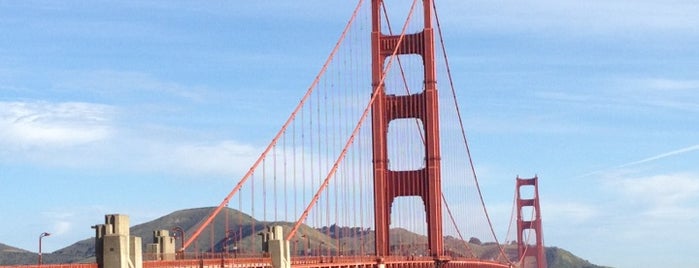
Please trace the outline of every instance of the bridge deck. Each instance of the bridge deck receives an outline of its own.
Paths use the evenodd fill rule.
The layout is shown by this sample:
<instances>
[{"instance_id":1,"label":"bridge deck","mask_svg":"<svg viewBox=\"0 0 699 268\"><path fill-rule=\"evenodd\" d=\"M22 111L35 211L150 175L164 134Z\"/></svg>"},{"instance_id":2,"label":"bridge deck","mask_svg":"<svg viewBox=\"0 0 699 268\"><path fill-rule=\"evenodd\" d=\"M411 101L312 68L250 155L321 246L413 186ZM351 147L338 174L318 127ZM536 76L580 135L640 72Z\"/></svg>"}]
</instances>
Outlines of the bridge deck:
<instances>
[{"instance_id":1,"label":"bridge deck","mask_svg":"<svg viewBox=\"0 0 699 268\"><path fill-rule=\"evenodd\" d=\"M292 267L305 268L375 268L380 264L384 264L386 268L430 268L435 267L435 263L434 259L427 257L393 257L377 258L373 256L315 256L313 257L296 257L292 259ZM143 268L267 268L272 267L270 258L225 258L221 259L193 259L162 261L143 261ZM472 259L453 259L444 264L443 268L510 268L508 264ZM98 268L97 263L90 263L86 264L55 264L0 266L0 268Z\"/></svg>"}]
</instances>

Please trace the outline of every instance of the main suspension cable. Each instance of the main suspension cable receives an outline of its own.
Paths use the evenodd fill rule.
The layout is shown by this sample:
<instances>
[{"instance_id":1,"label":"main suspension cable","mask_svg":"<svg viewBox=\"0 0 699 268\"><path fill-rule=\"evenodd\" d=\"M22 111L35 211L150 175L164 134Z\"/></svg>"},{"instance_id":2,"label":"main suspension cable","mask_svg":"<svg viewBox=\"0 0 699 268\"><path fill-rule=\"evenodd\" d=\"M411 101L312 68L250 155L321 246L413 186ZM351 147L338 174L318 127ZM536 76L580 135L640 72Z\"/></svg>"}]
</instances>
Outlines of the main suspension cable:
<instances>
[{"instance_id":1,"label":"main suspension cable","mask_svg":"<svg viewBox=\"0 0 699 268\"><path fill-rule=\"evenodd\" d=\"M469 162L479 197L491 232L501 254L505 257L508 255L506 255L502 246L499 242L496 234L494 230L493 225L486 207L482 193L479 184L472 157L463 122L455 91L455 88L452 77L449 63L442 33L440 21L437 12L436 4L433 0L433 9L435 13L435 18L440 39L440 43L444 57L448 78L452 93L455 107L461 131Z\"/></svg>"},{"instance_id":2,"label":"main suspension cable","mask_svg":"<svg viewBox=\"0 0 699 268\"><path fill-rule=\"evenodd\" d=\"M267 155L286 131L289 126L294 120L297 114L303 106L320 81L320 79L325 73L344 40L360 10L363 0L359 0L359 1L351 17L345 27L342 33L320 71L294 110L276 135L247 172L236 185L232 191L226 196L216 209L214 209L206 219L181 247L180 251L184 252L187 247L196 240L201 233L214 219L223 208L228 204L230 200L240 189L251 176L260 164L265 159Z\"/></svg>"},{"instance_id":3,"label":"main suspension cable","mask_svg":"<svg viewBox=\"0 0 699 268\"><path fill-rule=\"evenodd\" d=\"M374 102L379 94L373 92L372 96L363 113L347 141L342 151L334 163L331 169L322 183L319 187L313 198L286 237L286 240L290 240L295 234L301 225L306 219L311 210L317 202L320 196L327 187L331 179L334 175L345 156L349 148L352 144L368 115ZM392 54L383 71L380 81L373 90L374 92L383 86L386 74L391 67L394 59L395 59L401 44L404 39L408 23L412 16L417 0L414 0L407 18L406 22L403 27L400 37Z\"/></svg>"}]
</instances>

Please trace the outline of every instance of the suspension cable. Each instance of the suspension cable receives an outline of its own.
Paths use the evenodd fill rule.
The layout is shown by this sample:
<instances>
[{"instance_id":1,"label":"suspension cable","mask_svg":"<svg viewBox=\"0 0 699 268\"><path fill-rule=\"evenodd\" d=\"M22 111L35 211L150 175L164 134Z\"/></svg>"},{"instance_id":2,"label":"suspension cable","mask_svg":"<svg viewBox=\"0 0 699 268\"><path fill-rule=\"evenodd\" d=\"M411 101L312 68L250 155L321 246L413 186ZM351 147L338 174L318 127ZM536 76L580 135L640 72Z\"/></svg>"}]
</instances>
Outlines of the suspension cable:
<instances>
[{"instance_id":1,"label":"suspension cable","mask_svg":"<svg viewBox=\"0 0 699 268\"><path fill-rule=\"evenodd\" d=\"M454 217L445 197L443 192L441 196L446 208L451 221L454 226L459 237L471 254L471 256L476 257L473 252L473 251L469 245L465 240L460 230L457 225Z\"/></svg>"},{"instance_id":2,"label":"suspension cable","mask_svg":"<svg viewBox=\"0 0 699 268\"><path fill-rule=\"evenodd\" d=\"M329 172L323 182L319 187L313 198L295 224L285 239L290 240L295 234L310 212L317 202L320 196L327 187L331 179L336 172L340 164L346 155L349 148L352 144L368 115L374 102L379 94L374 92L369 102L358 122L347 141L342 151L334 163L331 170ZM404 39L408 24L412 16L417 0L414 0L408 15L406 22L403 27L400 37L392 54L383 71L380 81L372 91L375 91L383 85L386 77L386 74L390 69L394 59L395 59L401 44Z\"/></svg>"},{"instance_id":3,"label":"suspension cable","mask_svg":"<svg viewBox=\"0 0 699 268\"><path fill-rule=\"evenodd\" d=\"M437 25L437 29L440 37L440 43L445 61L446 69L456 111L464 143L475 183L482 207L492 234L495 241L501 254L506 257L506 255L502 246L499 242L494 230L493 225L486 207L482 193L478 181L472 157L463 122L455 91L455 88L452 77L449 63L442 33L440 21L437 12L435 0L433 2L433 8Z\"/></svg>"},{"instance_id":4,"label":"suspension cable","mask_svg":"<svg viewBox=\"0 0 699 268\"><path fill-rule=\"evenodd\" d=\"M204 229L209 225L222 209L222 208L226 206L230 200L240 189L251 176L257 168L285 132L288 127L294 120L297 114L303 106L320 81L320 79L325 73L344 40L352 25L362 5L363 0L359 0L359 1L351 17L345 27L342 33L318 74L294 110L279 131L275 136L270 143L254 163L248 171L241 179L234 188L223 200L216 209L212 211L210 215L206 219L182 246L181 250L183 253L187 246L188 246L195 241Z\"/></svg>"},{"instance_id":5,"label":"suspension cable","mask_svg":"<svg viewBox=\"0 0 699 268\"><path fill-rule=\"evenodd\" d=\"M515 212L517 204L518 194L518 188L517 190L516 186L513 195L513 199L511 212L507 232L505 236L505 243L507 243L507 238L510 237L510 232L511 234L513 222L517 220ZM505 256L508 260L509 260L509 257ZM515 235L515 239L517 239L516 237Z\"/></svg>"}]
</instances>

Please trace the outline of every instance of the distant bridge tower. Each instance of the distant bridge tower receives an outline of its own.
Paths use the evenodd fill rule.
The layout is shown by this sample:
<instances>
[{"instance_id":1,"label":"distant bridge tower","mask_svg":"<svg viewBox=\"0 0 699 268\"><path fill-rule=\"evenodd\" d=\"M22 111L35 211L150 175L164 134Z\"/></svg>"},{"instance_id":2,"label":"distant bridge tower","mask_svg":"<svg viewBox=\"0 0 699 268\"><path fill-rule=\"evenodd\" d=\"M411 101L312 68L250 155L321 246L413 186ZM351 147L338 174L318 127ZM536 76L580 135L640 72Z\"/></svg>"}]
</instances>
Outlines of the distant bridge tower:
<instances>
[{"instance_id":1,"label":"distant bridge tower","mask_svg":"<svg viewBox=\"0 0 699 268\"><path fill-rule=\"evenodd\" d=\"M372 111L374 189L376 241L375 243L377 256L388 256L390 252L389 231L391 208L395 197L412 196L420 196L425 206L429 252L432 257L439 258L444 255L443 247L440 160L438 100L436 81L434 34L432 26L433 15L432 0L423 0L423 16L424 28L419 32L405 35L400 42L400 36L382 33L382 0L372 0L372 83L374 90L373 94L378 94L373 104ZM415 170L390 170L388 164L387 138L389 123L396 119L420 119L425 142L425 167ZM422 92L406 95L386 95L385 85L381 84L386 61L395 51L400 55L412 54L421 56L424 67L423 79L424 87Z\"/></svg>"},{"instance_id":2,"label":"distant bridge tower","mask_svg":"<svg viewBox=\"0 0 699 268\"><path fill-rule=\"evenodd\" d=\"M540 206L538 190L538 177L530 178L521 178L517 177L516 182L517 228L517 237L519 257L522 261L521 267L525 268L530 267L543 268L547 267L545 251L543 243L542 220L541 222ZM525 199L522 198L522 186L533 187L533 197ZM535 240L533 246L525 238L524 233L530 230L534 232L534 236ZM534 211L528 215L523 215L523 208L531 208L526 211ZM524 221L523 216L528 217L534 216L530 221ZM535 258L536 266L532 266L531 258Z\"/></svg>"}]
</instances>

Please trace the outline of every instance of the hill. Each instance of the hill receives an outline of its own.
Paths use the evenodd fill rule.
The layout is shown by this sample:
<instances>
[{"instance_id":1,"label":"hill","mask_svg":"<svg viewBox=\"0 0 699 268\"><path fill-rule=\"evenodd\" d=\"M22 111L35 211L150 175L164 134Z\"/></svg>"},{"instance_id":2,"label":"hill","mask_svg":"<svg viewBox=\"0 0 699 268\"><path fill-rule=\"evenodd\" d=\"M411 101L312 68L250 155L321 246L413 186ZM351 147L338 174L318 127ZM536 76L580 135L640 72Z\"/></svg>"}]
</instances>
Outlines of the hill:
<instances>
[{"instance_id":1,"label":"hill","mask_svg":"<svg viewBox=\"0 0 699 268\"><path fill-rule=\"evenodd\" d=\"M565 250L558 248L554 247L546 248L546 256L549 267L571 267L590 268L594 268L603 267L592 264L588 261L580 258Z\"/></svg>"},{"instance_id":2,"label":"hill","mask_svg":"<svg viewBox=\"0 0 699 268\"><path fill-rule=\"evenodd\" d=\"M199 237L188 249L188 252L200 252L221 251L234 247L242 254L248 249L261 247L258 234L270 223L259 221L244 213L232 209L226 208ZM345 255L373 254L374 235L372 230L353 227L332 226L319 228L313 228L303 225L292 240L292 250L301 255L318 251L317 245L323 245L323 251L327 254L339 253ZM206 217L214 207L180 210L154 220L130 227L131 234L142 238L143 247L152 240L154 230L165 229L170 230L176 227L182 228L187 235L193 233L200 224L200 220ZM482 243L477 239L473 238L467 243L448 235L444 240L448 255L459 257L476 257L482 259L495 259L499 257L499 249L495 243ZM44 263L70 263L93 262L95 253L94 238L89 238L77 242L67 247L48 254L43 254ZM427 255L427 237L399 228L391 230L392 251L401 251L405 254L420 255ZM572 268L601 268L566 251L555 247L548 247L546 251L547 262L551 268L559 267ZM36 253L0 244L0 265L35 264L38 257ZM513 245L506 245L505 251L509 258L514 259L517 255L517 248ZM290 231L292 223L284 222L275 222L274 224L283 225L285 234ZM211 239L226 237L227 232L232 239L228 241ZM179 248L182 241L178 236L176 243ZM305 245L313 245L313 250Z\"/></svg>"},{"instance_id":3,"label":"hill","mask_svg":"<svg viewBox=\"0 0 699 268\"><path fill-rule=\"evenodd\" d=\"M12 264L17 263L25 263L29 261L31 256L34 256L33 261L36 262L37 260L36 255L28 251L13 247L0 243L0 265Z\"/></svg>"},{"instance_id":4,"label":"hill","mask_svg":"<svg viewBox=\"0 0 699 268\"><path fill-rule=\"evenodd\" d=\"M38 261L38 254L36 253L14 247L10 246L0 243L0 265L30 264L36 264ZM67 263L72 262L76 258L72 255L56 254L42 254L42 258L44 263Z\"/></svg>"},{"instance_id":5,"label":"hill","mask_svg":"<svg viewBox=\"0 0 699 268\"><path fill-rule=\"evenodd\" d=\"M182 228L186 234L193 233L198 225L200 220L206 217L210 213L213 208L197 208L177 211L148 222L136 225L130 228L131 235L142 237L142 248L146 249L146 244L152 243L153 231L164 229L170 230L176 227ZM226 227L225 220L225 216L228 215L229 224L228 229L241 229L244 237L249 236L254 233L254 230L261 231L265 226L248 215L232 209L227 209L221 212L212 224L214 232L214 237L225 237ZM65 248L59 250L53 253L59 254L77 256L76 261L87 259L95 256L94 238L89 238L78 242ZM211 232L204 231L195 242L190 250L203 251L210 251ZM178 248L181 244L181 240L179 237L175 240ZM212 230L210 226L208 230Z\"/></svg>"},{"instance_id":6,"label":"hill","mask_svg":"<svg viewBox=\"0 0 699 268\"><path fill-rule=\"evenodd\" d=\"M0 252L7 253L30 253L29 251L13 247L0 243Z\"/></svg>"}]
</instances>

